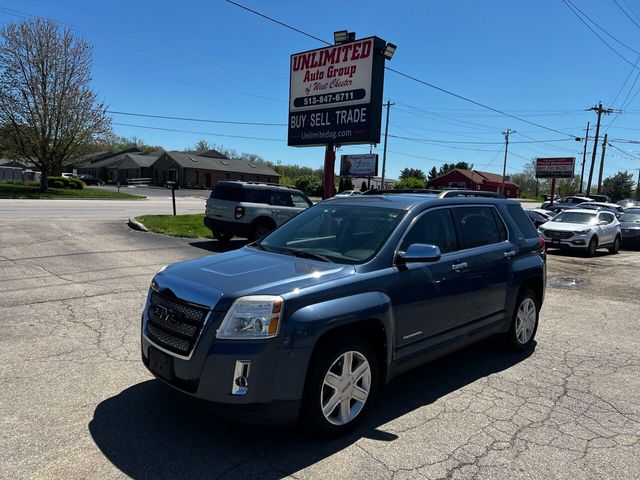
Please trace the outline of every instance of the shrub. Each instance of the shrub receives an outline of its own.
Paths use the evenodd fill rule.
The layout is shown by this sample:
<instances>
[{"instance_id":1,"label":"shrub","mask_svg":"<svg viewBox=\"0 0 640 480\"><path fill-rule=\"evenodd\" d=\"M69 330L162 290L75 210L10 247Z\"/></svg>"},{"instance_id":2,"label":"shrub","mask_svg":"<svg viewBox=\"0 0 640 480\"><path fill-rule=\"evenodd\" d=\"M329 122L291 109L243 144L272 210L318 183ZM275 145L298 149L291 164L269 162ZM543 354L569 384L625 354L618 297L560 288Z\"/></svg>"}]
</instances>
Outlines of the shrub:
<instances>
[{"instance_id":1,"label":"shrub","mask_svg":"<svg viewBox=\"0 0 640 480\"><path fill-rule=\"evenodd\" d=\"M394 189L416 189L425 188L426 184L424 180L414 177L407 177L394 184Z\"/></svg>"},{"instance_id":2,"label":"shrub","mask_svg":"<svg viewBox=\"0 0 640 480\"><path fill-rule=\"evenodd\" d=\"M68 189L74 189L74 190L76 189L76 185L75 182L70 182L68 186Z\"/></svg>"},{"instance_id":3,"label":"shrub","mask_svg":"<svg viewBox=\"0 0 640 480\"><path fill-rule=\"evenodd\" d=\"M62 181L56 180L54 181L52 181L50 186L53 188L59 189L63 189L64 188L64 184Z\"/></svg>"},{"instance_id":4,"label":"shrub","mask_svg":"<svg viewBox=\"0 0 640 480\"><path fill-rule=\"evenodd\" d=\"M75 189L83 189L85 185L83 181L81 179L75 178L70 178L68 179L69 181L68 188Z\"/></svg>"}]
</instances>

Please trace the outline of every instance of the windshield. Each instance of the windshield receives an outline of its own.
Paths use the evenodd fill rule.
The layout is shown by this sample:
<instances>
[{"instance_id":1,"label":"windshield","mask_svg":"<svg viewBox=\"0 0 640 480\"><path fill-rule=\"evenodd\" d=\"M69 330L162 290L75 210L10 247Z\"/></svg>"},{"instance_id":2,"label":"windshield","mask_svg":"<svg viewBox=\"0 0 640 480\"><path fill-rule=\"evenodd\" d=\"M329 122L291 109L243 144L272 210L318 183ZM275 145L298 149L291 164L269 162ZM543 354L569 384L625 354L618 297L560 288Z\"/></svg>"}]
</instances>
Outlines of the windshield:
<instances>
[{"instance_id":1,"label":"windshield","mask_svg":"<svg viewBox=\"0 0 640 480\"><path fill-rule=\"evenodd\" d=\"M583 212L562 212L553 218L552 222L565 223L591 224L595 223L596 215L594 214Z\"/></svg>"},{"instance_id":2,"label":"windshield","mask_svg":"<svg viewBox=\"0 0 640 480\"><path fill-rule=\"evenodd\" d=\"M374 256L389 237L405 214L403 210L352 205L318 205L302 212L261 241L256 247L269 251L336 263L358 264L366 262Z\"/></svg>"},{"instance_id":3,"label":"windshield","mask_svg":"<svg viewBox=\"0 0 640 480\"><path fill-rule=\"evenodd\" d=\"M640 222L640 212L636 212L638 213L625 213L618 219L622 222Z\"/></svg>"}]
</instances>

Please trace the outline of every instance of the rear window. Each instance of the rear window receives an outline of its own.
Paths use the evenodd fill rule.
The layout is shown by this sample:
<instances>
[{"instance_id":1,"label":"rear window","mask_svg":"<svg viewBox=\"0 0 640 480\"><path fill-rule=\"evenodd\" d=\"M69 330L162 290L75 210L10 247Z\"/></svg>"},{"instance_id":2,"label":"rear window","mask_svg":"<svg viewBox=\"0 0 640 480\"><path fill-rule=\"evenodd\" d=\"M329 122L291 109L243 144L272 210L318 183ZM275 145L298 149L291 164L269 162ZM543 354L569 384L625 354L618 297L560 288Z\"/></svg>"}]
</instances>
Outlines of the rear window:
<instances>
[{"instance_id":1,"label":"rear window","mask_svg":"<svg viewBox=\"0 0 640 480\"><path fill-rule=\"evenodd\" d=\"M525 238L535 238L539 236L536 228L532 221L529 217L520 206L515 205L507 206L508 212L515 222Z\"/></svg>"}]
</instances>

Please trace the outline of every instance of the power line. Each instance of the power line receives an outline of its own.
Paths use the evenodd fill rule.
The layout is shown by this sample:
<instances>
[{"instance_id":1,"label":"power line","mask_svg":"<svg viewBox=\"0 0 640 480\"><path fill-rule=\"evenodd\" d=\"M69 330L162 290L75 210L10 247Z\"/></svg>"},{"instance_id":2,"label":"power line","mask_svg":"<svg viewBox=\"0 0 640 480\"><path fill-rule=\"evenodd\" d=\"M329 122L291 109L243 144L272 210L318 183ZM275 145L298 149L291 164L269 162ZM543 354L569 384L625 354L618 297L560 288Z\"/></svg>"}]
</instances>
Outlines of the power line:
<instances>
[{"instance_id":1,"label":"power line","mask_svg":"<svg viewBox=\"0 0 640 480\"><path fill-rule=\"evenodd\" d=\"M287 126L287 123L277 123L255 122L231 121L196 118L169 116L148 114L118 111L110 110L106 110L107 113L118 115L122 115L139 117L174 120L221 124L241 125L260 126Z\"/></svg>"},{"instance_id":2,"label":"power line","mask_svg":"<svg viewBox=\"0 0 640 480\"><path fill-rule=\"evenodd\" d=\"M624 14L636 27L640 28L640 24L633 18L632 18L626 10L619 4L617 0L613 0L613 1Z\"/></svg>"},{"instance_id":3,"label":"power line","mask_svg":"<svg viewBox=\"0 0 640 480\"><path fill-rule=\"evenodd\" d=\"M120 123L115 123L114 121L113 125L130 127L154 130L194 134L217 137L221 137L234 138L255 140L268 141L284 142L285 140L277 138L272 138L258 137L224 134L208 132L203 132L186 130L166 128L132 124Z\"/></svg>"},{"instance_id":4,"label":"power line","mask_svg":"<svg viewBox=\"0 0 640 480\"><path fill-rule=\"evenodd\" d=\"M637 68L634 64L623 55L619 52L613 47L603 38L582 18L578 12L579 11L595 25L598 25L590 19L569 0L562 0L565 4L578 19L595 35L611 50L618 56L631 66ZM633 49L627 46L630 50L639 55L640 53ZM610 34L606 34L612 38L614 38ZM622 43L617 40L617 42Z\"/></svg>"},{"instance_id":5,"label":"power line","mask_svg":"<svg viewBox=\"0 0 640 480\"><path fill-rule=\"evenodd\" d=\"M406 137L395 135L390 134L389 137L397 138L407 140L422 142L427 142L449 144L461 144L484 145L498 145L504 142L492 141L466 141L444 140L429 139L416 137ZM509 142L512 144L525 144L538 143L561 142L572 140L573 139L547 139L543 140L535 140L521 141Z\"/></svg>"},{"instance_id":6,"label":"power line","mask_svg":"<svg viewBox=\"0 0 640 480\"><path fill-rule=\"evenodd\" d=\"M399 71L388 66L385 66L385 69L396 74L439 91L446 94L500 114L517 120L564 136L568 136L574 138L574 136L516 116L474 100L420 79L416 77ZM292 30L321 42L326 45L333 45L322 39L307 33L297 28L254 10L247 7L237 2L230 0L224 0L229 3L250 12L284 27Z\"/></svg>"}]
</instances>

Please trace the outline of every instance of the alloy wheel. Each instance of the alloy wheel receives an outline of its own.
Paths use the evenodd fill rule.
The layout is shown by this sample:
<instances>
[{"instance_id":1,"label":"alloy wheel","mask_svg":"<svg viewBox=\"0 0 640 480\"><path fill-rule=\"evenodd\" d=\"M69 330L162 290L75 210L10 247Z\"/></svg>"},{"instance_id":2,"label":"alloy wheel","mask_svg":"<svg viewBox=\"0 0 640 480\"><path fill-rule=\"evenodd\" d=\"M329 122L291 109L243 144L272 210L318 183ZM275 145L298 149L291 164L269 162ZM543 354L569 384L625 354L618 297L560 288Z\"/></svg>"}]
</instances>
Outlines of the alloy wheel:
<instances>
[{"instance_id":1,"label":"alloy wheel","mask_svg":"<svg viewBox=\"0 0 640 480\"><path fill-rule=\"evenodd\" d=\"M321 391L321 409L326 420L334 425L341 426L349 423L361 412L369 396L371 388L371 369L369 363L364 355L356 351L347 351L339 356L333 363L325 375Z\"/></svg>"},{"instance_id":2,"label":"alloy wheel","mask_svg":"<svg viewBox=\"0 0 640 480\"><path fill-rule=\"evenodd\" d=\"M524 298L519 307L517 312L515 329L516 337L519 343L523 345L527 343L531 338L535 329L537 315L535 302L530 297Z\"/></svg>"}]
</instances>

